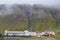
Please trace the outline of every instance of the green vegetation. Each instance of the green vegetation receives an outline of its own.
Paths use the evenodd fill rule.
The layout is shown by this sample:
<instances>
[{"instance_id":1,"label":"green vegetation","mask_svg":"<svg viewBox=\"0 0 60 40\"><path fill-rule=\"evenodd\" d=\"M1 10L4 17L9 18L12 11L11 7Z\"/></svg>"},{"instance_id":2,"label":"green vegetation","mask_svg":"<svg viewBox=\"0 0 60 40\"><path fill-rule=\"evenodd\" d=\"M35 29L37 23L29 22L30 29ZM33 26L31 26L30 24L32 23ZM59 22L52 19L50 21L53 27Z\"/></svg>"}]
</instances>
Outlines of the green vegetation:
<instances>
[{"instance_id":1,"label":"green vegetation","mask_svg":"<svg viewBox=\"0 0 60 40\"><path fill-rule=\"evenodd\" d=\"M55 37L58 39L60 39L60 35L59 37L60 33L59 34L60 30L58 29L57 28L56 23L52 17L50 17L43 19L41 19L37 20L39 19L34 19L34 23L35 31L38 32L39 30L39 32L47 30L50 30L55 31L57 36ZM3 19L0 19L0 34L3 34L4 30L17 30L15 31L19 30L17 31L22 31L26 29L28 26L28 20L27 19L22 21L20 20L19 22L19 18L17 22L19 23L14 24L14 20L10 19L9 18L10 22L9 20L8 22L4 24L3 20L2 22ZM34 40L38 40L36 37L36 39L32 38ZM58 25L59 28L60 24L60 22Z\"/></svg>"}]
</instances>

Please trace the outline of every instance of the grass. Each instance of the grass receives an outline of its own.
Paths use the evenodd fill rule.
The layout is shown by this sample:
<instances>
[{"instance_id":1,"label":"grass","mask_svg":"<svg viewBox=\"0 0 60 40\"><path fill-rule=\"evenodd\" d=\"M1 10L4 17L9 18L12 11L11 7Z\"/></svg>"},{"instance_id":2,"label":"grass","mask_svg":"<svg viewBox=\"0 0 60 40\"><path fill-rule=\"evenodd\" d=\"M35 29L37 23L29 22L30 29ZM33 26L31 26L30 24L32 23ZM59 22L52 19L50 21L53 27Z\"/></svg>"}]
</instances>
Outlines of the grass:
<instances>
[{"instance_id":1,"label":"grass","mask_svg":"<svg viewBox=\"0 0 60 40\"><path fill-rule=\"evenodd\" d=\"M52 18L47 18L47 21L46 19L42 20L41 19L37 20L38 19L34 20L34 23L35 31L39 31L39 32L47 30L51 30L57 33L55 34L57 35L56 38L59 39L60 39L60 35L59 37L60 34L57 32L60 32L60 30L58 30L56 24L53 20ZM5 29L8 30L17 30L21 31L22 29L22 31L26 29L28 26L28 20L26 20L22 22L21 21L17 22L19 23L17 24L12 27L11 26L10 22L9 22L6 24L1 24L0 27L0 34L3 34ZM36 39L36 40L40 39L38 38L39 39L36 38L32 38L31 40L33 39L34 40ZM60 23L58 25L60 28ZM1 21L1 23L2 23L2 22ZM42 40L42 39L41 38L41 40Z\"/></svg>"}]
</instances>

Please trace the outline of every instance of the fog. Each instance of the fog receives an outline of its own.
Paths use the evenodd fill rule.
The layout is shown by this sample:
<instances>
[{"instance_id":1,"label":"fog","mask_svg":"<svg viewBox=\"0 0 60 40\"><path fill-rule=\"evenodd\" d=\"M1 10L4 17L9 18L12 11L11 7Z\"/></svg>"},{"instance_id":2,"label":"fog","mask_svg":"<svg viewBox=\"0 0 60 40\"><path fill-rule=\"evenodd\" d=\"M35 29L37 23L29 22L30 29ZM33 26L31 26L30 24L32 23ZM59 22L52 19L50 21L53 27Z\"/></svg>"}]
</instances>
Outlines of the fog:
<instances>
[{"instance_id":1,"label":"fog","mask_svg":"<svg viewBox=\"0 0 60 40\"><path fill-rule=\"evenodd\" d=\"M48 5L50 6L51 5L55 5L60 4L60 0L0 0L0 4L9 4L7 5L12 4L16 4L14 3L21 4L33 4L31 5L35 4L39 4Z\"/></svg>"},{"instance_id":2,"label":"fog","mask_svg":"<svg viewBox=\"0 0 60 40\"><path fill-rule=\"evenodd\" d=\"M0 23L1 25L0 25L2 29L1 29L1 32L2 30L8 29L8 30L24 30L26 27L30 28L29 27L33 27L34 28L34 25L35 27L38 27L37 29L39 29L40 30L40 28L39 27L41 26L41 28L43 27L45 29L44 27L46 27L47 29L51 27L52 28L53 27L53 28L57 28L57 29L60 28L58 24L60 23L59 19L60 20L60 7L59 6L60 4L58 4L59 2L58 1L55 2L55 1L51 1L52 2L44 1L44 3L39 2L36 0L34 2L31 2L26 0L27 1L22 3L19 1L19 2L17 2L18 0L16 1L16 4L14 0L13 1L9 1L9 2L8 1L5 2L5 1L3 2L2 0L0 4L0 18L1 20L0 20ZM34 3L33 5L30 4ZM54 25L52 23L54 23ZM56 26L54 26L56 24ZM39 25L39 26L36 26ZM45 2L47 2L45 3ZM54 3L56 3L54 4ZM45 4L47 4L45 5ZM38 24L36 25L36 24ZM24 27L22 28L22 27ZM14 28L16 28L14 29ZM20 3L19 3L20 2ZM35 3L34 2L35 2ZM36 3L37 2L37 3ZM58 3L57 3L58 2ZM5 4L4 4L5 3ZM11 4L11 5L10 4ZM58 5L57 4L58 4ZM57 5L57 6L56 6ZM31 9L30 9L31 8ZM50 25L51 24L51 25ZM53 26L52 25L53 25ZM52 27L51 26L52 26ZM8 27L8 28L7 27ZM24 29L23 28L24 28Z\"/></svg>"}]
</instances>

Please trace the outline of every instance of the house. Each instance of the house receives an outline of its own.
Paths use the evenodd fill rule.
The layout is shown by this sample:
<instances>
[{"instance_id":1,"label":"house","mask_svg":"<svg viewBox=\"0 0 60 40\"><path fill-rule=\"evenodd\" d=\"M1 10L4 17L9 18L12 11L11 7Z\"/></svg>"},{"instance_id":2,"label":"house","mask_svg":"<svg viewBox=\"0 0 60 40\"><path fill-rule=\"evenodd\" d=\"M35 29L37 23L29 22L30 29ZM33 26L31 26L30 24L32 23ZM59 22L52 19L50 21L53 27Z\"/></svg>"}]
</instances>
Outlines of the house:
<instances>
[{"instance_id":1,"label":"house","mask_svg":"<svg viewBox=\"0 0 60 40\"><path fill-rule=\"evenodd\" d=\"M22 31L8 31L6 29L4 35L11 36L36 36L37 35L36 32L30 32L26 30Z\"/></svg>"}]
</instances>

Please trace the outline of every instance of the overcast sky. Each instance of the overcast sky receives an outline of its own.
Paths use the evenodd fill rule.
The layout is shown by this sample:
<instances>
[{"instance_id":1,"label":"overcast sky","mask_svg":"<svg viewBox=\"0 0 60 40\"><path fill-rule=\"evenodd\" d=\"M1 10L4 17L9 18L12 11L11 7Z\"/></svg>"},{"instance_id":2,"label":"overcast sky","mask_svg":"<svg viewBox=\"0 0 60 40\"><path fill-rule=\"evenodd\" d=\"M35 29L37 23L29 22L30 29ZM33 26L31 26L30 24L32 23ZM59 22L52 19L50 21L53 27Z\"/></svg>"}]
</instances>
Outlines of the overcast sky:
<instances>
[{"instance_id":1,"label":"overcast sky","mask_svg":"<svg viewBox=\"0 0 60 40\"><path fill-rule=\"evenodd\" d=\"M16 3L21 4L40 4L49 5L53 5L60 4L60 0L0 0L0 4L12 4Z\"/></svg>"}]
</instances>

